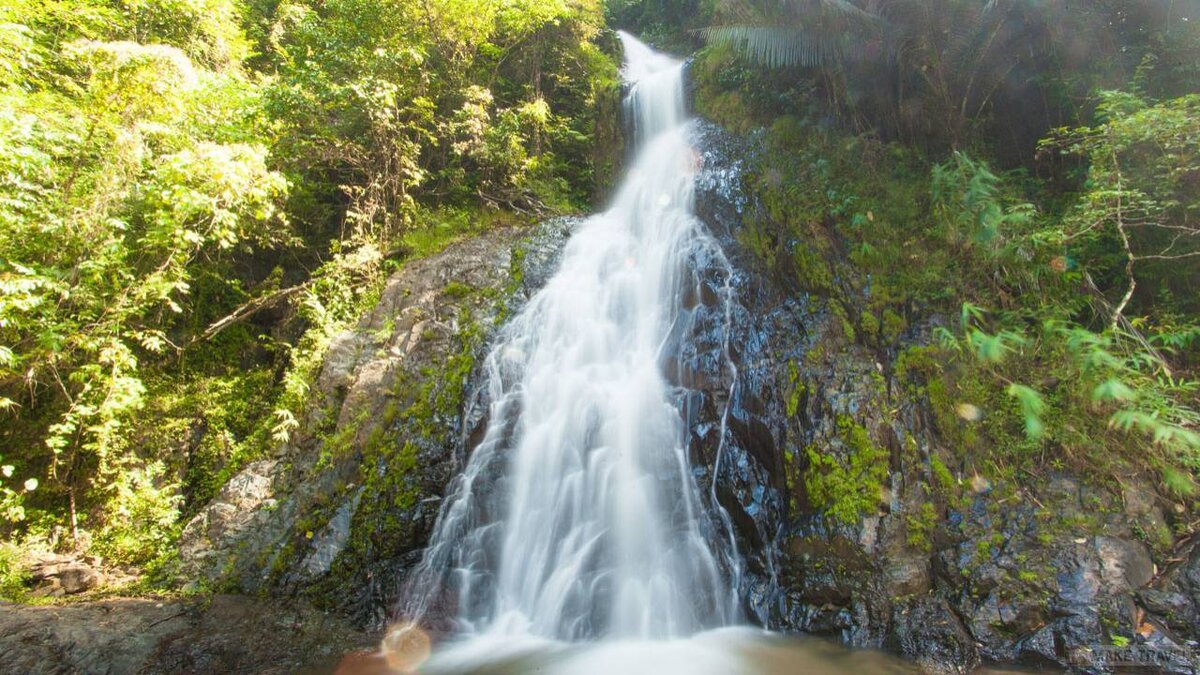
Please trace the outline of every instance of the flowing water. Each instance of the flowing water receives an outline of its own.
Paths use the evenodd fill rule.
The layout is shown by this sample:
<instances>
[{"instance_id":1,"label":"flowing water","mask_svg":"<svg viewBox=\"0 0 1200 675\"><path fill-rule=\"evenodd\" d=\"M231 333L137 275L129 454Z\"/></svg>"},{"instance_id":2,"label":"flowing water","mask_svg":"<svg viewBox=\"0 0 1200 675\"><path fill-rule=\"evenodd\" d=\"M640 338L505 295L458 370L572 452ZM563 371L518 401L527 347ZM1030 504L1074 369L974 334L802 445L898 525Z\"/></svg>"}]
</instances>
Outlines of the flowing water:
<instances>
[{"instance_id":1,"label":"flowing water","mask_svg":"<svg viewBox=\"0 0 1200 675\"><path fill-rule=\"evenodd\" d=\"M682 64L623 34L628 114L637 153L609 209L579 225L566 246L557 272L502 331L485 362L489 422L485 436L450 489L422 563L410 581L401 614L412 622L394 631L384 643L398 653L421 653L427 646L422 629L438 613L452 615L451 638L424 668L436 672L524 672L535 667L543 672L728 672L745 657L726 645L746 644L753 629L721 628L738 623L738 556L714 494L699 490L688 457L687 435L678 406L682 390L666 377L689 328L688 297L696 297L701 282L689 261L699 249L722 261L720 249L693 213L693 185L700 154L688 143Z\"/></svg>"},{"instance_id":2,"label":"flowing water","mask_svg":"<svg viewBox=\"0 0 1200 675\"><path fill-rule=\"evenodd\" d=\"M670 638L733 622L737 610L728 577L732 553L713 550L704 497L697 488L688 462L686 434L664 366L677 353L683 296L698 283L686 264L693 246L715 246L692 213L693 181L698 155L686 140L682 63L655 52L624 34L630 92L626 104L640 150L609 211L586 220L566 245L559 269L504 331L485 362L491 423L443 510L423 565L425 575L451 573L460 631L575 640L608 637ZM410 616L422 614L431 598L421 596L442 582L418 588Z\"/></svg>"}]
</instances>

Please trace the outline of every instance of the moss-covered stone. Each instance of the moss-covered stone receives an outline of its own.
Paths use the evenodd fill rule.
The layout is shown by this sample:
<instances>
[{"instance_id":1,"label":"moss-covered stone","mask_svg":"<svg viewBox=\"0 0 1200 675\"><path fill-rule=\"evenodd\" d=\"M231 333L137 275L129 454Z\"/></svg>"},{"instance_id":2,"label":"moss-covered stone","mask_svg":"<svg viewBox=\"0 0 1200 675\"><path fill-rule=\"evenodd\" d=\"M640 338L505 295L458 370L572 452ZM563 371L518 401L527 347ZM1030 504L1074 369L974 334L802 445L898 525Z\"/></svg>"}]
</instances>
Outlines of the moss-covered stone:
<instances>
[{"instance_id":1,"label":"moss-covered stone","mask_svg":"<svg viewBox=\"0 0 1200 675\"><path fill-rule=\"evenodd\" d=\"M864 516L875 512L879 504L884 482L887 478L888 452L874 443L865 428L848 415L842 415L837 418L840 447L831 452L823 451L814 445L804 448L810 464L804 478L807 494L811 503L835 520L844 523L853 523Z\"/></svg>"},{"instance_id":2,"label":"moss-covered stone","mask_svg":"<svg viewBox=\"0 0 1200 675\"><path fill-rule=\"evenodd\" d=\"M411 553L423 546L440 494L451 477L455 444L459 441L469 378L491 332L513 310L526 286L527 245L522 231L508 229L454 243L427 258L411 261L387 282L375 307L353 329L335 336L311 386L309 399L287 444L240 472L186 529L180 564L192 574L253 593L299 588L323 607L350 610L367 622L390 602L370 579L395 573ZM544 262L562 241L562 227L554 226L537 246L537 261ZM388 584L387 593L398 592L398 584Z\"/></svg>"}]
</instances>

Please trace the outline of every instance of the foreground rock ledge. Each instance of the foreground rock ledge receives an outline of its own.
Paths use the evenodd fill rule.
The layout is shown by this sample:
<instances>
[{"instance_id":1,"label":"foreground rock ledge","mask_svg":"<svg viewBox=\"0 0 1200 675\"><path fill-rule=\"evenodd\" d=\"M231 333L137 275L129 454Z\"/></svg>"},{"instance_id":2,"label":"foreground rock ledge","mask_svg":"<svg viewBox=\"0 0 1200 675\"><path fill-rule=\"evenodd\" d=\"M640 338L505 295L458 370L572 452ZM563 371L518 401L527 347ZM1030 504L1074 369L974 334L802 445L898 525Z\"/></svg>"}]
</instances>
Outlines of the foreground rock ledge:
<instances>
[{"instance_id":1,"label":"foreground rock ledge","mask_svg":"<svg viewBox=\"0 0 1200 675\"><path fill-rule=\"evenodd\" d=\"M377 636L352 629L345 621L299 602L267 601L249 597L224 595L200 600L160 602L155 600L124 598L64 605L29 606L0 603L0 672L28 674L233 673L332 673L347 652L375 648Z\"/></svg>"}]
</instances>

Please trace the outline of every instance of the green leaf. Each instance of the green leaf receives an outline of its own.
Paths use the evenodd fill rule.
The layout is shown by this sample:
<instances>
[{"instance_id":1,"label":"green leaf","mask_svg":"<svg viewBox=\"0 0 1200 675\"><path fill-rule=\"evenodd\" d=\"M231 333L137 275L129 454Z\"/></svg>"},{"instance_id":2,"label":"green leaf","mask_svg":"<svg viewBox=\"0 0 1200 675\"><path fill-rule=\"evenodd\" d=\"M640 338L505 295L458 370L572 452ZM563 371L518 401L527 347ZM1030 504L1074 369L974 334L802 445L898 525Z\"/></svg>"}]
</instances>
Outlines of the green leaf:
<instances>
[{"instance_id":1,"label":"green leaf","mask_svg":"<svg viewBox=\"0 0 1200 675\"><path fill-rule=\"evenodd\" d=\"M1092 399L1097 402L1118 401L1131 401L1135 396L1135 391L1120 380L1116 378L1109 378L1095 388L1092 393Z\"/></svg>"},{"instance_id":2,"label":"green leaf","mask_svg":"<svg viewBox=\"0 0 1200 675\"><path fill-rule=\"evenodd\" d=\"M1197 487L1195 482L1189 474L1169 466L1162 469L1162 476L1163 484L1172 492L1180 496L1187 497L1193 496L1197 491Z\"/></svg>"},{"instance_id":3,"label":"green leaf","mask_svg":"<svg viewBox=\"0 0 1200 675\"><path fill-rule=\"evenodd\" d=\"M982 321L986 313L984 309L969 302L964 302L961 309L961 322L964 327L968 325L973 321Z\"/></svg>"},{"instance_id":4,"label":"green leaf","mask_svg":"<svg viewBox=\"0 0 1200 675\"><path fill-rule=\"evenodd\" d=\"M1039 439L1044 432L1044 426L1041 420L1041 414L1044 410L1045 404L1040 394L1032 388L1024 385L1013 383L1008 388L1007 393L1017 399L1024 420L1026 433L1030 439Z\"/></svg>"}]
</instances>

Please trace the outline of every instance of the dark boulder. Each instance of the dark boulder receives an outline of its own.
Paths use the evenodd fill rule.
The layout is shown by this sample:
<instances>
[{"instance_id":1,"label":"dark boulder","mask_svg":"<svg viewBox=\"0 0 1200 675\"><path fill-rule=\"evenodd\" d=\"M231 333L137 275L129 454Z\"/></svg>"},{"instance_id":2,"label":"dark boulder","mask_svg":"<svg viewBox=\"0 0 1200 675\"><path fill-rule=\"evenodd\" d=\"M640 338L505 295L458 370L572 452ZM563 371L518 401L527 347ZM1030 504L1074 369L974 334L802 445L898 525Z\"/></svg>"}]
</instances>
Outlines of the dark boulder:
<instances>
[{"instance_id":1,"label":"dark boulder","mask_svg":"<svg viewBox=\"0 0 1200 675\"><path fill-rule=\"evenodd\" d=\"M67 555L58 555L50 554L37 557L30 566L30 578L34 585L34 594L54 597L81 593L97 587L104 583L104 575L98 560L92 559L86 560Z\"/></svg>"}]
</instances>

